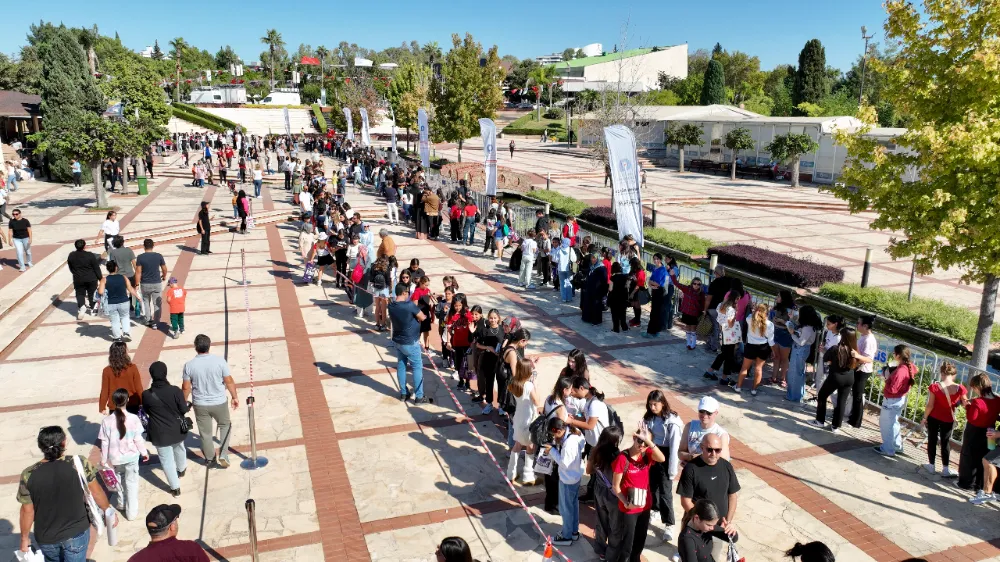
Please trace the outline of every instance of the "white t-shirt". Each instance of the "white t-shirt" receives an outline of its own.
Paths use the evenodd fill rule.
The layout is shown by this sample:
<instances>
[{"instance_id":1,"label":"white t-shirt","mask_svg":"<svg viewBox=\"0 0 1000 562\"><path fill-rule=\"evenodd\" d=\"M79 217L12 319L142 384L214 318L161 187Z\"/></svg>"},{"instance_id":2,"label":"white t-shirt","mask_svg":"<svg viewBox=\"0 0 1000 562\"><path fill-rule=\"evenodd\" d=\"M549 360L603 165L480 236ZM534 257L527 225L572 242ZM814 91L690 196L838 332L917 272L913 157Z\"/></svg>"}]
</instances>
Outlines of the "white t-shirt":
<instances>
[{"instance_id":1,"label":"white t-shirt","mask_svg":"<svg viewBox=\"0 0 1000 562\"><path fill-rule=\"evenodd\" d=\"M303 191L299 195L300 202L301 204L301 208L305 211L311 212L313 207L312 195L308 192Z\"/></svg>"},{"instance_id":2,"label":"white t-shirt","mask_svg":"<svg viewBox=\"0 0 1000 562\"><path fill-rule=\"evenodd\" d=\"M263 176L263 172L262 170L258 168L254 168L253 171L253 180L257 181L262 180Z\"/></svg>"},{"instance_id":3,"label":"white t-shirt","mask_svg":"<svg viewBox=\"0 0 1000 562\"><path fill-rule=\"evenodd\" d=\"M120 234L120 224L118 220L110 221L112 220L105 220L102 225L101 229L102 229L105 235L112 236Z\"/></svg>"},{"instance_id":4,"label":"white t-shirt","mask_svg":"<svg viewBox=\"0 0 1000 562\"><path fill-rule=\"evenodd\" d=\"M534 261L536 259L537 253L538 248L537 243L534 239L527 238L523 240L521 247L522 249L522 259Z\"/></svg>"},{"instance_id":5,"label":"white t-shirt","mask_svg":"<svg viewBox=\"0 0 1000 562\"><path fill-rule=\"evenodd\" d=\"M878 350L878 345L874 334L870 334L866 335L861 335L858 339L858 353L868 358L873 358ZM873 363L862 363L858 368L859 371L867 373L873 373Z\"/></svg>"},{"instance_id":6,"label":"white t-shirt","mask_svg":"<svg viewBox=\"0 0 1000 562\"><path fill-rule=\"evenodd\" d=\"M6 187L0 187L0 205L6 203L8 194Z\"/></svg>"},{"instance_id":7,"label":"white t-shirt","mask_svg":"<svg viewBox=\"0 0 1000 562\"><path fill-rule=\"evenodd\" d=\"M584 415L587 420L594 417L599 418L593 430L585 430L584 434L587 443L593 447L597 445L598 439L604 428L609 425L609 414L607 406L601 400L592 397L588 400L584 409Z\"/></svg>"}]
</instances>

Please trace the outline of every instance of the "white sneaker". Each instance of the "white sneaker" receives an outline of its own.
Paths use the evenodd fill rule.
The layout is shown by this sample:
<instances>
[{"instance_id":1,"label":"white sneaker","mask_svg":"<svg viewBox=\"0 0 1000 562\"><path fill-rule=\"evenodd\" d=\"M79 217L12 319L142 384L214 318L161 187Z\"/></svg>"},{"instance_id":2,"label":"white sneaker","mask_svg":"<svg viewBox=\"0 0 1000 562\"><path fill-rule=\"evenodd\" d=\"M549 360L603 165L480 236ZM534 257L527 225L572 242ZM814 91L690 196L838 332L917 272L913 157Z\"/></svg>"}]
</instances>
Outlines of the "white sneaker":
<instances>
[{"instance_id":1,"label":"white sneaker","mask_svg":"<svg viewBox=\"0 0 1000 562\"><path fill-rule=\"evenodd\" d=\"M976 495L968 500L968 501L974 505L981 505L998 500L997 495L990 493L986 493L982 490L979 490Z\"/></svg>"},{"instance_id":2,"label":"white sneaker","mask_svg":"<svg viewBox=\"0 0 1000 562\"><path fill-rule=\"evenodd\" d=\"M831 433L839 435L843 433L841 429L839 427L837 428L832 428L830 429Z\"/></svg>"},{"instance_id":3,"label":"white sneaker","mask_svg":"<svg viewBox=\"0 0 1000 562\"><path fill-rule=\"evenodd\" d=\"M826 424L815 419L809 420L809 424L815 427L821 428L825 428Z\"/></svg>"},{"instance_id":4,"label":"white sneaker","mask_svg":"<svg viewBox=\"0 0 1000 562\"><path fill-rule=\"evenodd\" d=\"M957 478L958 474L957 473L953 473L948 466L945 466L942 471L942 476L945 478Z\"/></svg>"},{"instance_id":5,"label":"white sneaker","mask_svg":"<svg viewBox=\"0 0 1000 562\"><path fill-rule=\"evenodd\" d=\"M76 319L79 321L83 319L85 310L83 307L80 307L77 312Z\"/></svg>"},{"instance_id":6,"label":"white sneaker","mask_svg":"<svg viewBox=\"0 0 1000 562\"><path fill-rule=\"evenodd\" d=\"M923 465L923 467L927 472L931 474L936 474L935 465L928 463Z\"/></svg>"},{"instance_id":7,"label":"white sneaker","mask_svg":"<svg viewBox=\"0 0 1000 562\"><path fill-rule=\"evenodd\" d=\"M662 538L663 542L668 542L668 543L673 541L673 537L672 530L668 528L668 529L664 530Z\"/></svg>"}]
</instances>

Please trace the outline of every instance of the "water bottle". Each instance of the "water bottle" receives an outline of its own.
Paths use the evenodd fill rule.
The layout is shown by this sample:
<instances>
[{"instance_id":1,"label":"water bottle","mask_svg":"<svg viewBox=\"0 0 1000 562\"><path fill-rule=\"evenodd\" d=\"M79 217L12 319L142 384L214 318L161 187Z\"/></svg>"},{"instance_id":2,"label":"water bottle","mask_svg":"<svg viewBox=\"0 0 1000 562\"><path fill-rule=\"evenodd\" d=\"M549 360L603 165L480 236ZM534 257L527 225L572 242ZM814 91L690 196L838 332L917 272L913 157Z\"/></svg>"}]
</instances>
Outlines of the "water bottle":
<instances>
[{"instance_id":1,"label":"water bottle","mask_svg":"<svg viewBox=\"0 0 1000 562\"><path fill-rule=\"evenodd\" d=\"M105 522L108 542L109 546L116 546L118 542L117 535L117 529L114 525L116 514L114 508L109 506L105 512Z\"/></svg>"}]
</instances>

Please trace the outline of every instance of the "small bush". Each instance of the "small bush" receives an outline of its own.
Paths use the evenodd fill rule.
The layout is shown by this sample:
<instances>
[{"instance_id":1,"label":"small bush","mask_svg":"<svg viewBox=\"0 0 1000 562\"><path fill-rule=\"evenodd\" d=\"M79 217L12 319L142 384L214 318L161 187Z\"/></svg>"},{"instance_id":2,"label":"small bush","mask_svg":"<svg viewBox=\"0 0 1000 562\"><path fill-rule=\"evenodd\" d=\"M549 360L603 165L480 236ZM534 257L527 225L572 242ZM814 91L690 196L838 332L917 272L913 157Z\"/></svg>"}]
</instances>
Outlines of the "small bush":
<instances>
[{"instance_id":1,"label":"small bush","mask_svg":"<svg viewBox=\"0 0 1000 562\"><path fill-rule=\"evenodd\" d=\"M578 216L589 206L584 202L561 194L555 191L543 190L536 190L529 193L530 197L550 203L552 210L558 212L568 215Z\"/></svg>"},{"instance_id":2,"label":"small bush","mask_svg":"<svg viewBox=\"0 0 1000 562\"><path fill-rule=\"evenodd\" d=\"M858 285L845 283L826 283L819 289L818 294L824 297L853 306L905 323L969 343L974 339L979 316L973 311L938 300L914 296L912 302L907 301L907 292L890 290L872 287L862 288ZM1000 341L1000 325L994 325L991 337L991 341Z\"/></svg>"},{"instance_id":3,"label":"small bush","mask_svg":"<svg viewBox=\"0 0 1000 562\"><path fill-rule=\"evenodd\" d=\"M543 118L550 119L565 119L565 111L560 108L551 108L542 114Z\"/></svg>"},{"instance_id":4,"label":"small bush","mask_svg":"<svg viewBox=\"0 0 1000 562\"><path fill-rule=\"evenodd\" d=\"M610 206L597 206L590 207L579 214L578 218L585 221L614 230L618 230L618 224L617 219ZM648 217L643 216L643 227L652 227L652 220Z\"/></svg>"},{"instance_id":5,"label":"small bush","mask_svg":"<svg viewBox=\"0 0 1000 562\"><path fill-rule=\"evenodd\" d=\"M646 241L659 244L693 256L704 256L708 254L710 248L715 242L711 240L692 234L680 231L675 231L659 228L654 228L648 227L644 229L644 237Z\"/></svg>"},{"instance_id":6,"label":"small bush","mask_svg":"<svg viewBox=\"0 0 1000 562\"><path fill-rule=\"evenodd\" d=\"M827 282L841 282L844 277L843 269L789 256L762 248L743 244L731 245L708 248L709 253L719 254L719 262L784 284L796 287L817 287Z\"/></svg>"}]
</instances>

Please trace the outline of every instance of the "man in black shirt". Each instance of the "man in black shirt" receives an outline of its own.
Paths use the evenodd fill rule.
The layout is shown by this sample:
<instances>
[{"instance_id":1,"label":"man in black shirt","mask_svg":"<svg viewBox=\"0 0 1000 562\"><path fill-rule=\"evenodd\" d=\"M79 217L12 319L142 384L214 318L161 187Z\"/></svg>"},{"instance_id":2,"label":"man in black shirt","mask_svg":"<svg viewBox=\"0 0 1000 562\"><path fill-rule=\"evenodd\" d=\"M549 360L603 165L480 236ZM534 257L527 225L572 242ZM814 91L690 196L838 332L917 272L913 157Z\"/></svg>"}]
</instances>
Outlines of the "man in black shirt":
<instances>
[{"instance_id":1,"label":"man in black shirt","mask_svg":"<svg viewBox=\"0 0 1000 562\"><path fill-rule=\"evenodd\" d=\"M86 559L90 535L90 524L76 466L77 459L80 464L88 490L101 510L106 511L111 506L97 478L97 471L85 457L64 457L67 436L60 426L50 426L41 428L37 438L37 444L45 459L26 468L21 474L16 498L20 504L20 552L28 552L31 546L31 530L34 525L35 540L46 560L61 560L69 562L82 562ZM113 525L118 526L116 515Z\"/></svg>"},{"instance_id":2,"label":"man in black shirt","mask_svg":"<svg viewBox=\"0 0 1000 562\"><path fill-rule=\"evenodd\" d=\"M207 201L203 201L198 215L197 230L201 237L200 255L206 255L211 254L210 247L211 224L211 220Z\"/></svg>"},{"instance_id":3,"label":"man in black shirt","mask_svg":"<svg viewBox=\"0 0 1000 562\"><path fill-rule=\"evenodd\" d=\"M721 456L723 449L721 438L715 434L707 434L702 441L702 453L684 467L678 485L677 492L681 499L681 505L685 512L693 508L695 502L701 499L708 499L715 504L721 517L718 526L733 538L737 534L733 522L737 508L740 485L731 463Z\"/></svg>"},{"instance_id":4,"label":"man in black shirt","mask_svg":"<svg viewBox=\"0 0 1000 562\"><path fill-rule=\"evenodd\" d=\"M717 353L719 348L720 328L717 317L717 308L721 303L731 287L731 279L725 276L725 272L723 266L716 266L714 273L714 277L709 286L709 298L707 312L713 324L713 330L708 340L708 347L710 352Z\"/></svg>"},{"instance_id":5,"label":"man in black shirt","mask_svg":"<svg viewBox=\"0 0 1000 562\"><path fill-rule=\"evenodd\" d=\"M545 213L543 209L536 209L536 221L534 229L536 233L548 232L550 225L550 219Z\"/></svg>"},{"instance_id":6,"label":"man in black shirt","mask_svg":"<svg viewBox=\"0 0 1000 562\"><path fill-rule=\"evenodd\" d=\"M27 267L33 267L31 248L32 234L30 221L23 217L20 209L14 209L12 212L12 218L9 222L8 238L15 248L20 272L25 272Z\"/></svg>"},{"instance_id":7,"label":"man in black shirt","mask_svg":"<svg viewBox=\"0 0 1000 562\"><path fill-rule=\"evenodd\" d=\"M77 319L82 320L85 311L84 306L85 298L88 304L86 313L94 314L94 297L99 281L102 277L98 256L91 252L85 250L86 244L84 239L75 240L75 251L68 256L67 263L72 275L78 309Z\"/></svg>"}]
</instances>

